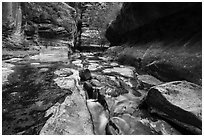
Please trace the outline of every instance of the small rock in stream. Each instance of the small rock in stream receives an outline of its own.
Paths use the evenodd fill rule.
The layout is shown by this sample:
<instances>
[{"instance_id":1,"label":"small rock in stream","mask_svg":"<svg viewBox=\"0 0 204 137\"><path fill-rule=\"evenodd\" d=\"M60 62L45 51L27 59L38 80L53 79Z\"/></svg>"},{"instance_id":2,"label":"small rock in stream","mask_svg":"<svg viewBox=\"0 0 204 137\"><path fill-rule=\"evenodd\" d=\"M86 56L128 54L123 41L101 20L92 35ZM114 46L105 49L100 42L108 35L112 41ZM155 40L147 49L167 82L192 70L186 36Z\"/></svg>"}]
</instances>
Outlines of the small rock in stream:
<instances>
[{"instance_id":1,"label":"small rock in stream","mask_svg":"<svg viewBox=\"0 0 204 137\"><path fill-rule=\"evenodd\" d=\"M57 70L53 73L61 77L67 77L73 74L73 72L68 68L65 68Z\"/></svg>"},{"instance_id":2,"label":"small rock in stream","mask_svg":"<svg viewBox=\"0 0 204 137\"><path fill-rule=\"evenodd\" d=\"M109 69L105 69L104 68L103 73L107 74L108 73L113 73L114 72L126 77L134 77L134 71L133 73L134 69L135 68L127 67L114 67Z\"/></svg>"},{"instance_id":3,"label":"small rock in stream","mask_svg":"<svg viewBox=\"0 0 204 137\"><path fill-rule=\"evenodd\" d=\"M142 88L148 89L153 86L154 86L164 83L154 77L150 75L139 75L137 76L139 83L140 81L140 88L144 89Z\"/></svg>"},{"instance_id":4,"label":"small rock in stream","mask_svg":"<svg viewBox=\"0 0 204 137\"><path fill-rule=\"evenodd\" d=\"M37 62L33 63L30 64L34 66L39 66L41 64Z\"/></svg>"},{"instance_id":5,"label":"small rock in stream","mask_svg":"<svg viewBox=\"0 0 204 137\"><path fill-rule=\"evenodd\" d=\"M92 85L97 87L101 87L102 86L102 82L101 84L97 79L92 79L91 82Z\"/></svg>"},{"instance_id":6,"label":"small rock in stream","mask_svg":"<svg viewBox=\"0 0 204 137\"><path fill-rule=\"evenodd\" d=\"M11 63L14 63L22 60L22 58L13 58L8 60L4 61L6 62Z\"/></svg>"},{"instance_id":7,"label":"small rock in stream","mask_svg":"<svg viewBox=\"0 0 204 137\"><path fill-rule=\"evenodd\" d=\"M89 69L86 69L79 71L79 75L82 82L83 81L91 80L92 76L91 78L91 73Z\"/></svg>"},{"instance_id":8,"label":"small rock in stream","mask_svg":"<svg viewBox=\"0 0 204 137\"><path fill-rule=\"evenodd\" d=\"M94 90L92 86L89 82L84 82L83 86L87 93L87 95L88 97L86 98L91 99L95 99L93 98L94 96L94 92L93 94Z\"/></svg>"}]
</instances>

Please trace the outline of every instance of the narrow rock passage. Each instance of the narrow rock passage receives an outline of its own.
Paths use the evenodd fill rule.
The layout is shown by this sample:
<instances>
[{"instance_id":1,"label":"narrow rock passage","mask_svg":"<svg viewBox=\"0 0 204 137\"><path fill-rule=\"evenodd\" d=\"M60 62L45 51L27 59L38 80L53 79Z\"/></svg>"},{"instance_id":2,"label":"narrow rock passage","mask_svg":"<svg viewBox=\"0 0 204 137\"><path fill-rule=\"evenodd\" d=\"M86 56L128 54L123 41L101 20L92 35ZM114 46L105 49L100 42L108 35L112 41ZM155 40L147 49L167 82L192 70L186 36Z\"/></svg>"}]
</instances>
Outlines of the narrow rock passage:
<instances>
[{"instance_id":1,"label":"narrow rock passage","mask_svg":"<svg viewBox=\"0 0 204 137\"><path fill-rule=\"evenodd\" d=\"M164 83L151 76L147 75L139 75L133 67L121 65L101 55L97 52L93 53L75 53L67 60L66 51L62 48L50 48L43 50L40 55L33 56L27 59L14 59L3 62L8 75L4 75L3 100L3 117L5 117L3 123L3 132L6 134L39 134L44 135L48 134L53 135L90 135L95 134L100 135L111 134L116 135L151 134L176 135L185 133L186 129L192 131L196 134L200 133L199 126L195 128L190 125L182 124L188 128L181 129L174 125L178 123L170 123L154 114L160 113L156 107L148 103L152 101L151 98L147 98L148 91L151 87L163 84ZM201 117L200 101L192 112L196 114L198 109L199 117ZM196 86L190 86L191 89L200 91L200 88ZM16 107L8 108L16 103ZM180 87L178 92L182 92L182 87ZM12 79L15 75L18 79ZM171 92L168 96L173 96ZM176 121L172 116L173 122ZM198 96L195 93L195 98Z\"/></svg>"},{"instance_id":2,"label":"narrow rock passage","mask_svg":"<svg viewBox=\"0 0 204 137\"><path fill-rule=\"evenodd\" d=\"M194 2L170 3L160 3L98 2L4 2L2 8L2 135L9 135L202 135L202 31L202 4Z\"/></svg>"},{"instance_id":3,"label":"narrow rock passage","mask_svg":"<svg viewBox=\"0 0 204 137\"><path fill-rule=\"evenodd\" d=\"M153 121L143 114L143 112L138 109L138 107L143 97L145 96L146 92L140 92L137 90L133 90L138 88L139 84L137 80L137 75L138 75L133 67L126 66L120 65L115 62L110 61L105 58L98 56L94 56L94 53L81 54L82 61L78 59L72 62L79 66L89 69L91 74L92 79L87 79L84 85L84 89L88 92L93 92L91 97L88 97L88 107L92 115L94 127L95 134L153 134L181 134L177 131L167 123L161 120ZM164 126L163 129L158 128L158 126ZM100 103L104 101L106 103ZM103 108L100 107L103 106Z\"/></svg>"}]
</instances>

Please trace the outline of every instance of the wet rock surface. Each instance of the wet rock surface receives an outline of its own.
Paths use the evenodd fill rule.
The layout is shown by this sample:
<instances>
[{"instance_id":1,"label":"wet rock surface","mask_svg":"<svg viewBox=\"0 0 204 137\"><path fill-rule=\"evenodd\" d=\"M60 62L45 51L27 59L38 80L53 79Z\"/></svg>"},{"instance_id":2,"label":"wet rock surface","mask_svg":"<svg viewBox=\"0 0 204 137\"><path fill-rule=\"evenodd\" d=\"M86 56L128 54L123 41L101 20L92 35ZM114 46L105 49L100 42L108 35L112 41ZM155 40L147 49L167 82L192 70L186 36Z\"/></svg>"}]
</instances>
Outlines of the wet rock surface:
<instances>
[{"instance_id":1,"label":"wet rock surface","mask_svg":"<svg viewBox=\"0 0 204 137\"><path fill-rule=\"evenodd\" d=\"M105 135L109 134L118 135L146 135L157 134L168 135L191 134L200 134L202 130L201 121L202 117L201 88L197 85L184 81L179 81L168 83L164 83L149 75L139 75L136 69L132 67L121 65L108 58L101 56L97 53L75 53L68 59L65 55L67 51L63 49L53 47L42 50L40 54L29 58L15 59L11 61L3 60L3 68L11 70L8 74L4 70L3 73L8 75L4 77L2 96L2 100L3 134L38 134L45 135L49 134L56 135L80 135ZM184 121L182 117L187 116L190 118Z\"/></svg>"}]
</instances>

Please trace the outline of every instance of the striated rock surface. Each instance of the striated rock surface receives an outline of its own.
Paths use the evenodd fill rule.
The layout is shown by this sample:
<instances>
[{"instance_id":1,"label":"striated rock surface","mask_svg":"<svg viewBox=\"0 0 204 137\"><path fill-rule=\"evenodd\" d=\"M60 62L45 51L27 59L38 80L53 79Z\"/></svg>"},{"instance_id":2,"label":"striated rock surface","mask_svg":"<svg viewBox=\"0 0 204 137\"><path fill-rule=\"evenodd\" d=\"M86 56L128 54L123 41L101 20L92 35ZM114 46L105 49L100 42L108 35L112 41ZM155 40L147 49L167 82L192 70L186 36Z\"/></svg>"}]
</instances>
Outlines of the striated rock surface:
<instances>
[{"instance_id":1,"label":"striated rock surface","mask_svg":"<svg viewBox=\"0 0 204 137\"><path fill-rule=\"evenodd\" d=\"M174 82L166 83L158 86L152 87L149 91L145 99L144 100L143 105L148 105L145 107L148 107L148 111L153 114L156 114L161 117L173 123L186 130L195 134L201 134L202 130L202 92L201 87L192 83L184 81L176 81Z\"/></svg>"},{"instance_id":2,"label":"striated rock surface","mask_svg":"<svg viewBox=\"0 0 204 137\"><path fill-rule=\"evenodd\" d=\"M70 80L65 80L66 84L58 79L55 80L59 87L63 88L64 89L68 89L72 91L71 95L66 97L63 103L58 103L56 104L48 110L47 109L46 115L48 115L53 114L46 123L42 129L40 133L42 135L47 135L45 134L54 135L82 135L89 135L94 134L93 130L93 126L90 115L89 116L89 111L86 106L86 103L84 99L84 95L80 92L84 92L81 88L80 91L77 83L77 79L76 75L78 75L78 71L74 71L72 76L66 77ZM68 73L70 73L71 69L69 70L68 68ZM66 70L62 69L61 71L63 72Z\"/></svg>"},{"instance_id":3,"label":"striated rock surface","mask_svg":"<svg viewBox=\"0 0 204 137\"><path fill-rule=\"evenodd\" d=\"M59 46L63 45L65 46L69 45L70 46L74 46L73 42L77 28L75 20L77 15L76 14L76 10L67 4L62 2L4 2L2 7L3 15L3 32L2 30L3 37L3 49L8 50L12 50L16 49L21 50L27 50L32 49L39 50L41 46Z\"/></svg>"},{"instance_id":4,"label":"striated rock surface","mask_svg":"<svg viewBox=\"0 0 204 137\"><path fill-rule=\"evenodd\" d=\"M69 38L76 29L74 19L76 15L76 13L75 9L71 7L67 4L66 3L54 2L47 2L39 3L35 2L32 2L28 3L22 3L23 14L25 19L26 19L25 32L26 35L31 36L37 34L41 37L46 38L58 38L67 37Z\"/></svg>"}]
</instances>

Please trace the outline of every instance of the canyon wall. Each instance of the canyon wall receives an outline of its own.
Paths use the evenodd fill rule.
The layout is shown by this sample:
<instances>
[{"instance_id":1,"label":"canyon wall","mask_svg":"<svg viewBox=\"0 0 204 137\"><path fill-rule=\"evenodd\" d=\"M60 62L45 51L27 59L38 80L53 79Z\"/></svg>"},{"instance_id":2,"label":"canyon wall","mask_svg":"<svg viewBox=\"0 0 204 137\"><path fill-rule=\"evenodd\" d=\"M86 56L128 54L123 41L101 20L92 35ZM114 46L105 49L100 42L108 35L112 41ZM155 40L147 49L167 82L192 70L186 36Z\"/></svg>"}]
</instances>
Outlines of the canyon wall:
<instances>
[{"instance_id":1,"label":"canyon wall","mask_svg":"<svg viewBox=\"0 0 204 137\"><path fill-rule=\"evenodd\" d=\"M74 35L76 32L76 22L75 20L76 16L76 12L74 8L65 3L55 2L40 2L42 3L34 2L3 2L2 17L3 31L3 48L7 48L14 49L18 48L23 49L28 49L33 46L40 46L45 45L50 46L59 44L59 40L63 40L64 42L60 44L69 45L69 40L73 40Z\"/></svg>"},{"instance_id":2,"label":"canyon wall","mask_svg":"<svg viewBox=\"0 0 204 137\"><path fill-rule=\"evenodd\" d=\"M124 64L128 64L137 67L141 70L149 73L164 81L181 80L185 80L200 84L202 83L202 21L202 3L195 2L193 3L155 3L136 3L124 3L122 8L116 19L108 26L106 33L106 37L109 41L111 46L116 46L118 47L113 47L106 53L112 54L120 63Z\"/></svg>"}]
</instances>

